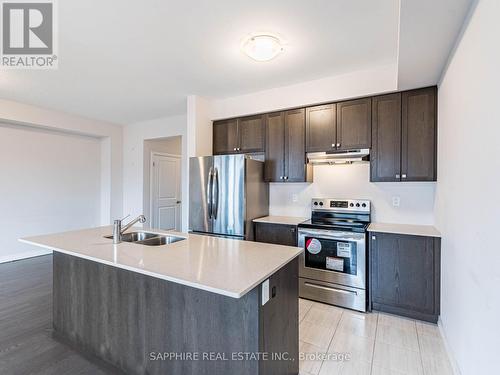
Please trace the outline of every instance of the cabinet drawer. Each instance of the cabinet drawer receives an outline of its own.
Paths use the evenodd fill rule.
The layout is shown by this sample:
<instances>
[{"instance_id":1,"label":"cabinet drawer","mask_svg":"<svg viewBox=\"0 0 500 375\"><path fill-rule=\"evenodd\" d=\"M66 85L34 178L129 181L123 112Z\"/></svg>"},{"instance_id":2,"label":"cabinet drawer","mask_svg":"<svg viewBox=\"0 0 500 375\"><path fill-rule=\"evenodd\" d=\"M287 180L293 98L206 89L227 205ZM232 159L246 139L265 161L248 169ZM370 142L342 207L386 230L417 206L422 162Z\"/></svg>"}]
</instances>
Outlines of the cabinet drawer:
<instances>
[{"instance_id":1,"label":"cabinet drawer","mask_svg":"<svg viewBox=\"0 0 500 375\"><path fill-rule=\"evenodd\" d=\"M292 225L277 224L269 223L255 223L255 238L256 242L262 242L281 245L293 246L297 246L297 227Z\"/></svg>"}]
</instances>

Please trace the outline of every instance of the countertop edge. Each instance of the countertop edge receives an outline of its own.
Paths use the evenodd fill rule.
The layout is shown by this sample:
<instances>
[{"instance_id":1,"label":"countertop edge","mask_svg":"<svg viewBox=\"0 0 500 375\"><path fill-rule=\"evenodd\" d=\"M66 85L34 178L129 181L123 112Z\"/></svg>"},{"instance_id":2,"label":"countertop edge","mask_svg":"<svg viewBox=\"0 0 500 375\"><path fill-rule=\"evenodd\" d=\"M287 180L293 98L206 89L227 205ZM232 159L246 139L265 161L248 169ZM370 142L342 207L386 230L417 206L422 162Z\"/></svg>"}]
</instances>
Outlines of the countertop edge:
<instances>
[{"instance_id":1,"label":"countertop edge","mask_svg":"<svg viewBox=\"0 0 500 375\"><path fill-rule=\"evenodd\" d=\"M382 223L371 223L367 230L368 232L379 233L387 233L418 236L440 238L442 237L441 233L432 225L406 224ZM380 225L381 227L377 227ZM412 227L414 228L407 228Z\"/></svg>"},{"instance_id":2,"label":"countertop edge","mask_svg":"<svg viewBox=\"0 0 500 375\"><path fill-rule=\"evenodd\" d=\"M205 285L184 280L132 267L125 266L101 259L95 258L52 246L44 245L21 238L17 240L22 243L23 243L72 256L84 259L98 263L125 270L142 274L163 280L168 281L202 290L237 299L241 298L272 275L292 261L300 255L300 252L286 261L281 266L277 267L264 277L253 283L247 288L239 292L231 292L226 290L210 287Z\"/></svg>"},{"instance_id":3,"label":"countertop edge","mask_svg":"<svg viewBox=\"0 0 500 375\"><path fill-rule=\"evenodd\" d=\"M285 225L296 226L305 221L309 220L308 218L302 217L292 217L273 215L269 215L264 217L253 219L252 222L255 223L272 224ZM283 220L280 220L280 218L286 218L290 221Z\"/></svg>"}]
</instances>

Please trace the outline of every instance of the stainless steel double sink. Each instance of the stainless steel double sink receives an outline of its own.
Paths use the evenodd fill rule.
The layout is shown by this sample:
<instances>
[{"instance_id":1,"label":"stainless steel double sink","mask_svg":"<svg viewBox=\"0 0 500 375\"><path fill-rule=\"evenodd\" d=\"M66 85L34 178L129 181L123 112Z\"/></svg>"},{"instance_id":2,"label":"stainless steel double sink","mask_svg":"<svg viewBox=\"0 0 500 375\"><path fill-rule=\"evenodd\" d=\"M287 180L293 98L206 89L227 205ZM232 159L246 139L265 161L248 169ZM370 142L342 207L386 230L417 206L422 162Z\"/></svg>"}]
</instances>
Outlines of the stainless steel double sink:
<instances>
[{"instance_id":1,"label":"stainless steel double sink","mask_svg":"<svg viewBox=\"0 0 500 375\"><path fill-rule=\"evenodd\" d=\"M122 242L127 242L139 244L149 246L159 246L174 243L180 241L187 239L186 238L178 236L161 234L149 232L130 232L122 234ZM113 239L113 236L106 236L104 238Z\"/></svg>"}]
</instances>

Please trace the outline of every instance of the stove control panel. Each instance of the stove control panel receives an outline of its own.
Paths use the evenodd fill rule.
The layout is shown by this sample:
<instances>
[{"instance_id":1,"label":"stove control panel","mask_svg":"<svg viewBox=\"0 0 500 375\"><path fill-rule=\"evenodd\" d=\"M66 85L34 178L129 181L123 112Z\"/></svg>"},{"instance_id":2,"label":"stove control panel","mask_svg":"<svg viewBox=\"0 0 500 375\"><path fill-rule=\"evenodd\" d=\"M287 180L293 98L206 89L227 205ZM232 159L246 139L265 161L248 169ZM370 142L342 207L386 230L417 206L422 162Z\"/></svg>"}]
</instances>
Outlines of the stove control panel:
<instances>
[{"instance_id":1,"label":"stove control panel","mask_svg":"<svg viewBox=\"0 0 500 375\"><path fill-rule=\"evenodd\" d=\"M355 212L353 211L362 212L370 212L370 200L344 199L326 199L314 198L312 201L312 209L323 210L342 211Z\"/></svg>"}]
</instances>

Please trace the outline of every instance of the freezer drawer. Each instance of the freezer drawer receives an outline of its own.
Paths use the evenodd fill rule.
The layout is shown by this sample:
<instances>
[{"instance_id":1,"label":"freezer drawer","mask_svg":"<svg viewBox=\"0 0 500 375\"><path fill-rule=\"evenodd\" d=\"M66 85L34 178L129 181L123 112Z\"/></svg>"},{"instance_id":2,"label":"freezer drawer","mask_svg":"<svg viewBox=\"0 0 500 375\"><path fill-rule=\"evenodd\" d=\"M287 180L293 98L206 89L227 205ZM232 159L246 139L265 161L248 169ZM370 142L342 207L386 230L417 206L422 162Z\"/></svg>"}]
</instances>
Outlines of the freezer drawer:
<instances>
[{"instance_id":1,"label":"freezer drawer","mask_svg":"<svg viewBox=\"0 0 500 375\"><path fill-rule=\"evenodd\" d=\"M341 285L303 278L299 278L299 295L300 297L330 304L360 311L366 312L366 292L362 289L353 288Z\"/></svg>"}]
</instances>

